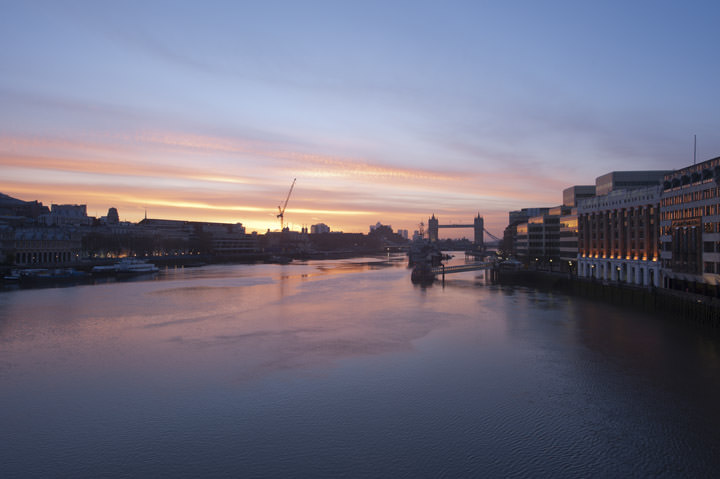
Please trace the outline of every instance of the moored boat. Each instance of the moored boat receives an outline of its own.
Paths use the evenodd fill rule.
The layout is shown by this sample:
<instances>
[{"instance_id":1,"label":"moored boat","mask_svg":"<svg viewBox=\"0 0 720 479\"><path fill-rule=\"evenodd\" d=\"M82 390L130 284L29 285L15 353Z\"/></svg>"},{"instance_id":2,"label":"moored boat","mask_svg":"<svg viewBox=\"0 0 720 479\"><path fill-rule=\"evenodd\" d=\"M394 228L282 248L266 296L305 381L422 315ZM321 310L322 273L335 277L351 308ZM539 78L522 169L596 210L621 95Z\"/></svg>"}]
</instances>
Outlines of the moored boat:
<instances>
[{"instance_id":1,"label":"moored boat","mask_svg":"<svg viewBox=\"0 0 720 479\"><path fill-rule=\"evenodd\" d=\"M121 275L123 276L145 274L155 273L159 271L159 268L155 265L144 260L133 258L124 258L112 265L102 265L94 266L91 270L91 274L96 277L105 276Z\"/></svg>"},{"instance_id":2,"label":"moored boat","mask_svg":"<svg viewBox=\"0 0 720 479\"><path fill-rule=\"evenodd\" d=\"M419 262L414 265L411 275L411 281L416 284L431 284L435 279L435 274L432 268L432 265L428 262Z\"/></svg>"},{"instance_id":3,"label":"moored boat","mask_svg":"<svg viewBox=\"0 0 720 479\"><path fill-rule=\"evenodd\" d=\"M49 283L67 281L75 281L84 279L88 276L86 272L76 270L72 268L59 268L53 269L39 268L27 269L19 270L13 275L13 279L22 284L43 283Z\"/></svg>"},{"instance_id":4,"label":"moored boat","mask_svg":"<svg viewBox=\"0 0 720 479\"><path fill-rule=\"evenodd\" d=\"M116 271L115 269L115 265L98 265L92 267L90 271L93 276L107 276L114 275Z\"/></svg>"},{"instance_id":5,"label":"moored boat","mask_svg":"<svg viewBox=\"0 0 720 479\"><path fill-rule=\"evenodd\" d=\"M408 263L410 267L420 263L429 263L433 266L439 265L443 259L443 255L436 243L432 243L427 240L420 239L413 241L408 252Z\"/></svg>"},{"instance_id":6,"label":"moored boat","mask_svg":"<svg viewBox=\"0 0 720 479\"><path fill-rule=\"evenodd\" d=\"M114 265L115 271L118 275L131 275L155 273L159 271L159 268L153 264L143 260L132 258L125 258Z\"/></svg>"}]
</instances>

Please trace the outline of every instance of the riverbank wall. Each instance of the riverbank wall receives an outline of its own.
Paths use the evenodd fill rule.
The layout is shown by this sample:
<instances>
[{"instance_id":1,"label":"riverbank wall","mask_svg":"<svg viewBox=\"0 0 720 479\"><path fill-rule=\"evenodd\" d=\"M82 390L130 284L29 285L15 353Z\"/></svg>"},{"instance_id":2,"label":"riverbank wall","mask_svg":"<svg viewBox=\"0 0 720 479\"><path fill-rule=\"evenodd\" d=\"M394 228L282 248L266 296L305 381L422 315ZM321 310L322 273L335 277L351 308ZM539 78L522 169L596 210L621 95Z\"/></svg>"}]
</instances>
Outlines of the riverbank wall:
<instances>
[{"instance_id":1,"label":"riverbank wall","mask_svg":"<svg viewBox=\"0 0 720 479\"><path fill-rule=\"evenodd\" d=\"M498 272L497 283L521 285L556 291L603 301L630 308L672 316L682 320L692 321L715 328L720 328L720 298L710 297L691 293L660 288L645 288L620 283L584 280L567 274L538 271L519 271L515 272Z\"/></svg>"}]
</instances>

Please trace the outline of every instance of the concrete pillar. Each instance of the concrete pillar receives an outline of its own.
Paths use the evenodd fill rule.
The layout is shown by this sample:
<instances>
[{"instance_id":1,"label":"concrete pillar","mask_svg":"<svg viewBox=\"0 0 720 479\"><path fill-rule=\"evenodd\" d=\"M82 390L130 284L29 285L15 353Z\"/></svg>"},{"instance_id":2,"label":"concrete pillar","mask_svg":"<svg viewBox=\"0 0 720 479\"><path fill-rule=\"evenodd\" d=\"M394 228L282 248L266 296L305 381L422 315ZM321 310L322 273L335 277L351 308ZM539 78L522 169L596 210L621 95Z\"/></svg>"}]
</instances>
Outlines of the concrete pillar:
<instances>
[{"instance_id":1,"label":"concrete pillar","mask_svg":"<svg viewBox=\"0 0 720 479\"><path fill-rule=\"evenodd\" d=\"M632 242L634 226L634 208L627 208L627 222L625 234L626 234L626 255L631 261L634 256L634 250ZM628 282L632 282L631 278Z\"/></svg>"},{"instance_id":2,"label":"concrete pillar","mask_svg":"<svg viewBox=\"0 0 720 479\"><path fill-rule=\"evenodd\" d=\"M584 225L584 253L588 258L591 253L591 234L592 232L591 227L590 216L587 212L583 217Z\"/></svg>"},{"instance_id":3,"label":"concrete pillar","mask_svg":"<svg viewBox=\"0 0 720 479\"><path fill-rule=\"evenodd\" d=\"M609 225L608 229L609 237L609 252L610 257L616 257L617 255L615 240L616 224L616 220L617 214L616 210L608 212L608 219Z\"/></svg>"},{"instance_id":4,"label":"concrete pillar","mask_svg":"<svg viewBox=\"0 0 720 479\"><path fill-rule=\"evenodd\" d=\"M654 240L651 225L651 221L653 224L652 226L658 225L652 221L650 212L652 208L650 205L646 205L643 209L644 213L643 217L644 229L643 227L644 239L644 245L642 259L651 260L653 259L654 251Z\"/></svg>"},{"instance_id":5,"label":"concrete pillar","mask_svg":"<svg viewBox=\"0 0 720 479\"><path fill-rule=\"evenodd\" d=\"M609 253L608 242L609 238L608 229L608 211L602 211L600 217L601 225L601 229L602 239L600 245L600 257L605 258L609 257Z\"/></svg>"},{"instance_id":6,"label":"concrete pillar","mask_svg":"<svg viewBox=\"0 0 720 479\"><path fill-rule=\"evenodd\" d=\"M599 257L600 243L599 245L600 228L599 213L593 213L592 217L593 225L592 230L594 234L595 238L593 244L593 257Z\"/></svg>"},{"instance_id":7,"label":"concrete pillar","mask_svg":"<svg viewBox=\"0 0 720 479\"><path fill-rule=\"evenodd\" d=\"M625 260L626 250L626 230L625 226L626 218L625 219L626 212L625 208L618 210L618 243L619 257Z\"/></svg>"}]
</instances>

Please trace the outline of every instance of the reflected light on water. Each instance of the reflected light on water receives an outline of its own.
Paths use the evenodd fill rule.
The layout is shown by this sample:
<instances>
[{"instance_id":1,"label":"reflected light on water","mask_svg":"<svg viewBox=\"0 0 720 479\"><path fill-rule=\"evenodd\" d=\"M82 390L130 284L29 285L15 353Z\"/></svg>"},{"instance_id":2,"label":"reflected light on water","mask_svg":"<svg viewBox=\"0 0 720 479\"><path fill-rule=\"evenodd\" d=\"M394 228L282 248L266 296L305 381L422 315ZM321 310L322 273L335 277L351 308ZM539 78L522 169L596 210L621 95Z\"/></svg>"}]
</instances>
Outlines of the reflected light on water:
<instances>
[{"instance_id":1,"label":"reflected light on water","mask_svg":"<svg viewBox=\"0 0 720 479\"><path fill-rule=\"evenodd\" d=\"M0 293L0 424L1 458L7 476L156 476L193 477L210 475L334 477L341 476L588 476L621 477L637 475L700 476L718 467L715 432L720 423L716 406L720 396L718 342L713 337L675 322L551 292L490 284L476 272L460 273L423 289L412 285L402 257L300 262L284 265L222 265L166 270L153 280Z\"/></svg>"}]
</instances>

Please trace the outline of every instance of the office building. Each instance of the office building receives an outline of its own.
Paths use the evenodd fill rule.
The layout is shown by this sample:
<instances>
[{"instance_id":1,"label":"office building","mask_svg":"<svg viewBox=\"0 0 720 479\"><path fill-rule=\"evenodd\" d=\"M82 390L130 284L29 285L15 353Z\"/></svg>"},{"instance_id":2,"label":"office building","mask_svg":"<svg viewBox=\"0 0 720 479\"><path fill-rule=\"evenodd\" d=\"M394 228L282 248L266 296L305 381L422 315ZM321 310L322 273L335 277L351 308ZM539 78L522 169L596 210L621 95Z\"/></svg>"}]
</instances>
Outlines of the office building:
<instances>
[{"instance_id":1,"label":"office building","mask_svg":"<svg viewBox=\"0 0 720 479\"><path fill-rule=\"evenodd\" d=\"M661 276L659 254L659 209L661 185L655 186L615 190L608 193L580 201L577 209L578 215L578 276L605 281L615 281L644 286L661 286Z\"/></svg>"},{"instance_id":2,"label":"office building","mask_svg":"<svg viewBox=\"0 0 720 479\"><path fill-rule=\"evenodd\" d=\"M585 199L593 197L596 195L596 185L575 185L563 190L563 205L570 207L577 207L579 201Z\"/></svg>"},{"instance_id":3,"label":"office building","mask_svg":"<svg viewBox=\"0 0 720 479\"><path fill-rule=\"evenodd\" d=\"M661 254L665 287L720 297L720 157L665 174L662 187L660 228L662 248Z\"/></svg>"}]
</instances>

